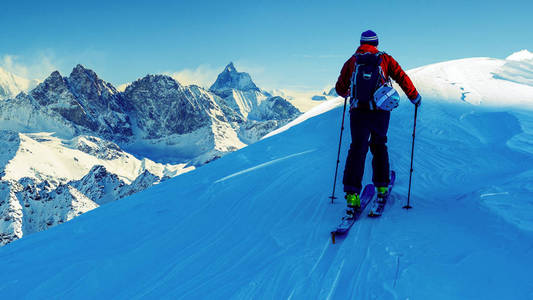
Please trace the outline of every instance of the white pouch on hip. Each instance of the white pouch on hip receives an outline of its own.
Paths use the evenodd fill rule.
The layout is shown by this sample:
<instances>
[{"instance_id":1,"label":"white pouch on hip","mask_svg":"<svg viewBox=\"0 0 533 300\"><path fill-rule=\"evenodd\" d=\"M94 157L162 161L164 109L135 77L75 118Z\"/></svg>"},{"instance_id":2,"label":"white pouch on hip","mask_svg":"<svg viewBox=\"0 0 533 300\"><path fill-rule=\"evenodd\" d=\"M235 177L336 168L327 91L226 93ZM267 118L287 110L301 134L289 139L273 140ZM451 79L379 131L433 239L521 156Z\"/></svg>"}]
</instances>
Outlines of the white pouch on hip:
<instances>
[{"instance_id":1,"label":"white pouch on hip","mask_svg":"<svg viewBox=\"0 0 533 300\"><path fill-rule=\"evenodd\" d=\"M391 111L399 105L400 97L397 91L389 85L384 85L375 91L374 96L374 100L376 105L379 109L387 111Z\"/></svg>"}]
</instances>

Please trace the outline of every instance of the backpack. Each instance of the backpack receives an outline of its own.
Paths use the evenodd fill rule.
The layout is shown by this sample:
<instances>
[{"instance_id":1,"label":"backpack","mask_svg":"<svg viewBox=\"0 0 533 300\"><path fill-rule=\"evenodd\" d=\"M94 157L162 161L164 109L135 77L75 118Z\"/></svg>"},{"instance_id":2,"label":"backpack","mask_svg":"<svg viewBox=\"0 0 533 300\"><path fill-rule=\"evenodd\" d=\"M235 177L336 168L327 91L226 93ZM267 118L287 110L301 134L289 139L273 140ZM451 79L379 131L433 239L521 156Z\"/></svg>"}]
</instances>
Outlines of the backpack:
<instances>
[{"instance_id":1,"label":"backpack","mask_svg":"<svg viewBox=\"0 0 533 300\"><path fill-rule=\"evenodd\" d=\"M376 91L379 89L382 95L382 87L387 86L387 94L392 94L396 91L391 87L390 80L388 82L383 73L381 66L382 56L381 58L382 52L375 53L375 54L367 52L365 53L359 53L355 54L356 60L356 65L351 80L351 89L350 108L359 108L369 110L381 109L384 110L392 110L395 106L391 108L391 105L384 106L376 104L375 97Z\"/></svg>"}]
</instances>

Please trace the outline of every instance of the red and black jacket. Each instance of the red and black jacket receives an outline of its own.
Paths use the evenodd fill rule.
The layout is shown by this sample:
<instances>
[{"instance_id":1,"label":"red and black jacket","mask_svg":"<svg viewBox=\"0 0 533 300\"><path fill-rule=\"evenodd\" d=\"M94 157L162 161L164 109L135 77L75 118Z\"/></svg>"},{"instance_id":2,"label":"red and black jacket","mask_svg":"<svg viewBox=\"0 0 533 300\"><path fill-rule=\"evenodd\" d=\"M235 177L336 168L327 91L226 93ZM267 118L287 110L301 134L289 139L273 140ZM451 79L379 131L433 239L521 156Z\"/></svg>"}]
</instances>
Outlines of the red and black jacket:
<instances>
[{"instance_id":1,"label":"red and black jacket","mask_svg":"<svg viewBox=\"0 0 533 300\"><path fill-rule=\"evenodd\" d=\"M412 100L418 98L418 93L411 80L392 56L385 53L381 54L381 65L386 81L387 81L391 78L398 83L408 98ZM348 97L350 93L351 77L355 69L356 57L354 54L343 66L341 73L337 81L336 86L337 94L343 97ZM356 53L364 53L369 52L374 54L379 52L375 46L367 44L363 44L357 49Z\"/></svg>"}]
</instances>

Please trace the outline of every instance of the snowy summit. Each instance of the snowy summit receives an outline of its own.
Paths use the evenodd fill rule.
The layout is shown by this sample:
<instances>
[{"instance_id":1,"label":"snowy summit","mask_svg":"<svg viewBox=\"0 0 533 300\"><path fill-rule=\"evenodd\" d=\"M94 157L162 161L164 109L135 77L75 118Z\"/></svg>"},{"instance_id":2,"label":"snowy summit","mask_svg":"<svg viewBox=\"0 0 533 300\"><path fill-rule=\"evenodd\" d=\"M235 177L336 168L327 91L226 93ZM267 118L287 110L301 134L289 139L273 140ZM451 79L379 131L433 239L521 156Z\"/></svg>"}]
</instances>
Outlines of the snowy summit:
<instances>
[{"instance_id":1,"label":"snowy summit","mask_svg":"<svg viewBox=\"0 0 533 300\"><path fill-rule=\"evenodd\" d=\"M506 60L483 57L460 59L433 64L410 70L407 72L423 97L435 100L456 102L458 100L475 105L487 105L497 107L516 107L533 108L533 60L526 59L532 54L525 49L512 55Z\"/></svg>"},{"instance_id":2,"label":"snowy summit","mask_svg":"<svg viewBox=\"0 0 533 300\"><path fill-rule=\"evenodd\" d=\"M533 60L533 53L529 52L529 51L525 49L514 53L506 58L506 60L518 61Z\"/></svg>"},{"instance_id":3,"label":"snowy summit","mask_svg":"<svg viewBox=\"0 0 533 300\"><path fill-rule=\"evenodd\" d=\"M26 92L38 84L38 80L30 80L16 75L7 71L0 67L0 100L16 97L20 92Z\"/></svg>"},{"instance_id":4,"label":"snowy summit","mask_svg":"<svg viewBox=\"0 0 533 300\"><path fill-rule=\"evenodd\" d=\"M234 89L242 91L261 91L255 84L252 80L250 74L243 72L238 72L234 65L231 61L225 68L223 72L219 74L215 82L210 88L211 91L213 91L223 97L227 96L228 92Z\"/></svg>"}]
</instances>

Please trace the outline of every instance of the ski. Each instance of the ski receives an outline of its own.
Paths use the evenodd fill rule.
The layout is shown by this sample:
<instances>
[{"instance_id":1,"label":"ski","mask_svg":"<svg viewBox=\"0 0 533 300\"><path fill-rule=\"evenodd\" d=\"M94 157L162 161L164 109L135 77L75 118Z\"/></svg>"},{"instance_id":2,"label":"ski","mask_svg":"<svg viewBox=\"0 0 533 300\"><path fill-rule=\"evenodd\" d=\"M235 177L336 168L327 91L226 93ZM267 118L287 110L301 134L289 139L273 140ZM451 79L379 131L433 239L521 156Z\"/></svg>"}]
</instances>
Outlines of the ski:
<instances>
[{"instance_id":1,"label":"ski","mask_svg":"<svg viewBox=\"0 0 533 300\"><path fill-rule=\"evenodd\" d=\"M369 184L365 186L365 187L361 195L360 194L361 207L355 211L351 210L352 214L343 217L339 225L331 233L333 245L335 242L335 237L338 236L345 235L350 229L354 223L359 217L365 209L366 207L371 201L375 193L375 189L373 184Z\"/></svg>"},{"instance_id":2,"label":"ski","mask_svg":"<svg viewBox=\"0 0 533 300\"><path fill-rule=\"evenodd\" d=\"M395 182L395 172L391 170L390 181L390 182L388 186L388 193L384 196L386 197L376 197L376 198L371 206L371 207L368 214L370 217L378 217L382 215L383 211L392 191L393 186Z\"/></svg>"}]
</instances>

